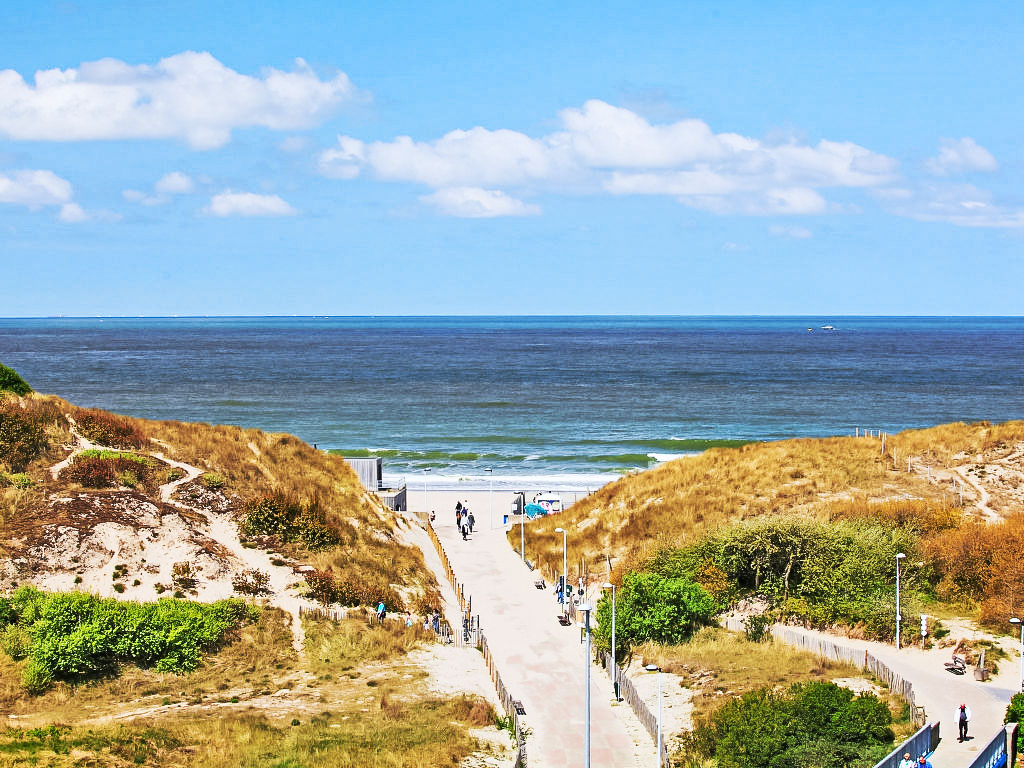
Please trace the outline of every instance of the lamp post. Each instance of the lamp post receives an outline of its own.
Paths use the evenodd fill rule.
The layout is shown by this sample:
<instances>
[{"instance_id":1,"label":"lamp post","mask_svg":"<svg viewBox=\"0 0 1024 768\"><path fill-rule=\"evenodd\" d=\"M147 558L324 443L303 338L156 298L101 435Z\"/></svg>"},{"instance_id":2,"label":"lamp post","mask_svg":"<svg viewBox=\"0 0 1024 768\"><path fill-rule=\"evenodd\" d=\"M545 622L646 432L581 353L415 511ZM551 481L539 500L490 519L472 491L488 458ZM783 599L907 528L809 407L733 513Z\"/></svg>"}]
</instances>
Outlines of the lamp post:
<instances>
[{"instance_id":1,"label":"lamp post","mask_svg":"<svg viewBox=\"0 0 1024 768\"><path fill-rule=\"evenodd\" d=\"M567 587L567 531L560 527L555 529L556 533L561 532L563 535L563 563L561 587L563 600L563 610L567 610L567 597L566 593Z\"/></svg>"},{"instance_id":2,"label":"lamp post","mask_svg":"<svg viewBox=\"0 0 1024 768\"><path fill-rule=\"evenodd\" d=\"M658 709L657 732L657 743L658 765L662 766L663 741L662 718L662 671L659 666L652 663L645 666L645 669L650 672L658 672Z\"/></svg>"},{"instance_id":3,"label":"lamp post","mask_svg":"<svg viewBox=\"0 0 1024 768\"><path fill-rule=\"evenodd\" d=\"M615 700L619 701L619 684L618 680L616 654L616 588L614 584L607 582L602 586L606 589L611 589L612 603L611 630L611 644L612 668L613 690Z\"/></svg>"},{"instance_id":4,"label":"lamp post","mask_svg":"<svg viewBox=\"0 0 1024 768\"><path fill-rule=\"evenodd\" d=\"M900 561L906 557L905 553L900 552L896 554L896 615L896 647L898 651L901 646L901 636L900 632L901 628L900 591Z\"/></svg>"},{"instance_id":5,"label":"lamp post","mask_svg":"<svg viewBox=\"0 0 1024 768\"><path fill-rule=\"evenodd\" d=\"M1020 656L1021 654L1019 690L1024 694L1024 621L1016 616L1009 619L1010 623L1020 626L1021 647Z\"/></svg>"},{"instance_id":6,"label":"lamp post","mask_svg":"<svg viewBox=\"0 0 1024 768\"><path fill-rule=\"evenodd\" d=\"M585 672L585 715L584 768L590 768L590 710L591 706L590 695L591 642L590 627L590 617L592 606L588 603L583 603L578 607L584 614L584 626L586 641Z\"/></svg>"},{"instance_id":7,"label":"lamp post","mask_svg":"<svg viewBox=\"0 0 1024 768\"><path fill-rule=\"evenodd\" d=\"M493 503L493 479L492 468L489 467L484 469L487 474L489 481L489 507L490 527L493 531L494 526Z\"/></svg>"},{"instance_id":8,"label":"lamp post","mask_svg":"<svg viewBox=\"0 0 1024 768\"><path fill-rule=\"evenodd\" d=\"M521 546L521 553L522 563L526 565L525 554L525 523L526 515L525 508L520 509Z\"/></svg>"},{"instance_id":9,"label":"lamp post","mask_svg":"<svg viewBox=\"0 0 1024 768\"><path fill-rule=\"evenodd\" d=\"M431 471L430 468L424 468L423 472L424 472L423 480L424 482L424 511L429 514L428 492L427 487L427 474Z\"/></svg>"}]
</instances>

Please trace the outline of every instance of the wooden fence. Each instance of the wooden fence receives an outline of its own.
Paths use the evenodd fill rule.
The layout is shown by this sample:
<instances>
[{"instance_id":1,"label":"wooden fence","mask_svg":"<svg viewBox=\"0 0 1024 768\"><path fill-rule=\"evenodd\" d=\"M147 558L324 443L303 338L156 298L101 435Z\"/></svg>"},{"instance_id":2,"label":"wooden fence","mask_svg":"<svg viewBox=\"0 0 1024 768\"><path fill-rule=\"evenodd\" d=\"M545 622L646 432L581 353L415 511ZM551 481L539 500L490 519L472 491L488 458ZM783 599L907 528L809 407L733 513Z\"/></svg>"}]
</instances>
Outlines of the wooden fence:
<instances>
[{"instance_id":1,"label":"wooden fence","mask_svg":"<svg viewBox=\"0 0 1024 768\"><path fill-rule=\"evenodd\" d=\"M773 636L783 642L831 660L848 663L872 674L909 705L912 724L923 727L927 720L925 708L917 703L912 684L867 650L858 649L842 645L831 640L798 632L785 626L775 625L771 630ZM744 631L742 620L736 617L729 617L724 624L727 628L736 631Z\"/></svg>"},{"instance_id":2,"label":"wooden fence","mask_svg":"<svg viewBox=\"0 0 1024 768\"><path fill-rule=\"evenodd\" d=\"M465 585L458 581L445 550L428 518L423 524L439 556L447 577L456 595L460 608L460 614L463 624L463 632L455 632L458 644L471 644L480 649L500 702L507 717L512 717L517 750L513 768L525 768L527 755L524 728L521 718L524 713L522 704L512 696L502 680L485 635L480 627L479 616L472 617L472 597L465 594Z\"/></svg>"},{"instance_id":3,"label":"wooden fence","mask_svg":"<svg viewBox=\"0 0 1024 768\"><path fill-rule=\"evenodd\" d=\"M595 650L595 654L602 665L608 671L613 685L618 681L619 689L619 694L629 705L640 722L648 732L657 746L658 717L653 713L637 690L633 682L617 664L613 663L610 654L603 651ZM663 729L662 740L662 748L660 758L660 766L669 766L667 742Z\"/></svg>"}]
</instances>

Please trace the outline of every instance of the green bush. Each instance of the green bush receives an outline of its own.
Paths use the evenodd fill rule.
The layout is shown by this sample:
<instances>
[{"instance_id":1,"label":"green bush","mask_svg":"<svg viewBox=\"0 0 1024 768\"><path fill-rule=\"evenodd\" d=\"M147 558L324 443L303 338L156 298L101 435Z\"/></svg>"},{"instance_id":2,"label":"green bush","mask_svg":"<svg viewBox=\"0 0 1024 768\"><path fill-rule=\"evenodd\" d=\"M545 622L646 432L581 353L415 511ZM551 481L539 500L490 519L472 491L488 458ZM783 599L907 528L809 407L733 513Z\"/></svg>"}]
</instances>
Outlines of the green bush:
<instances>
[{"instance_id":1,"label":"green bush","mask_svg":"<svg viewBox=\"0 0 1024 768\"><path fill-rule=\"evenodd\" d=\"M88 488L102 488L120 485L133 487L141 481L145 482L152 474L153 462L149 459L132 453L91 449L80 452L66 471L67 478Z\"/></svg>"},{"instance_id":2,"label":"green bush","mask_svg":"<svg viewBox=\"0 0 1024 768\"><path fill-rule=\"evenodd\" d=\"M625 575L616 599L616 644L623 648L648 641L673 644L685 641L700 627L709 624L716 611L716 602L705 589L686 576L669 577L649 572L632 572ZM611 600L608 594L599 601L596 612L598 626L594 634L600 648L610 649L611 620Z\"/></svg>"},{"instance_id":3,"label":"green bush","mask_svg":"<svg viewBox=\"0 0 1024 768\"><path fill-rule=\"evenodd\" d=\"M47 448L46 422L30 410L22 408L16 400L0 401L0 462L15 472L21 472Z\"/></svg>"},{"instance_id":4,"label":"green bush","mask_svg":"<svg viewBox=\"0 0 1024 768\"><path fill-rule=\"evenodd\" d=\"M756 594L768 600L785 617L798 618L814 626L827 626L839 623L860 624L872 636L890 640L893 635L895 556L898 551L909 555L904 564L914 563L918 541L914 533L884 522L862 520L827 523L792 517L772 517L740 522L715 532L688 548L660 550L652 559L649 570L668 576L693 576L710 561L724 572L733 586L732 599L741 594ZM921 590L928 586L926 571L908 565L903 572L904 607L912 614ZM903 622L909 631L913 622Z\"/></svg>"},{"instance_id":5,"label":"green bush","mask_svg":"<svg viewBox=\"0 0 1024 768\"><path fill-rule=\"evenodd\" d=\"M891 714L886 704L870 694L856 696L849 690L828 682L795 683L788 691L780 692L765 688L750 692L727 703L683 737L683 754L692 761L713 760L720 768L867 768L890 751L894 738Z\"/></svg>"},{"instance_id":6,"label":"green bush","mask_svg":"<svg viewBox=\"0 0 1024 768\"><path fill-rule=\"evenodd\" d=\"M223 600L209 605L165 599L145 604L106 599L80 592L62 593L45 593L30 587L21 587L10 600L11 620L32 639L27 653L29 661L22 676L27 690L40 692L56 679L71 680L91 675L110 673L118 663L131 662L165 672L184 673L197 668L203 652L217 646L231 629L252 616L248 607L240 600Z\"/></svg>"},{"instance_id":7,"label":"green bush","mask_svg":"<svg viewBox=\"0 0 1024 768\"><path fill-rule=\"evenodd\" d=\"M0 364L0 392L10 392L19 396L27 395L33 391L26 381L15 371L10 367Z\"/></svg>"},{"instance_id":8,"label":"green bush","mask_svg":"<svg viewBox=\"0 0 1024 768\"><path fill-rule=\"evenodd\" d=\"M213 490L222 488L227 483L224 477L215 473L205 473L200 478L200 482L207 488Z\"/></svg>"},{"instance_id":9,"label":"green bush","mask_svg":"<svg viewBox=\"0 0 1024 768\"><path fill-rule=\"evenodd\" d=\"M34 482L28 474L22 473L5 474L0 471L0 486L8 485L22 490L27 489L33 486Z\"/></svg>"},{"instance_id":10,"label":"green bush","mask_svg":"<svg viewBox=\"0 0 1024 768\"><path fill-rule=\"evenodd\" d=\"M0 632L0 648L14 660L19 661L27 655L31 644L31 638L26 631L22 627L15 625L9 625Z\"/></svg>"},{"instance_id":11,"label":"green bush","mask_svg":"<svg viewBox=\"0 0 1024 768\"><path fill-rule=\"evenodd\" d=\"M250 500L243 509L242 530L246 535L260 535L277 536L285 543L298 542L313 550L322 549L336 545L339 540L337 534L326 524L324 512L316 501L305 503L281 493L277 493Z\"/></svg>"}]
</instances>

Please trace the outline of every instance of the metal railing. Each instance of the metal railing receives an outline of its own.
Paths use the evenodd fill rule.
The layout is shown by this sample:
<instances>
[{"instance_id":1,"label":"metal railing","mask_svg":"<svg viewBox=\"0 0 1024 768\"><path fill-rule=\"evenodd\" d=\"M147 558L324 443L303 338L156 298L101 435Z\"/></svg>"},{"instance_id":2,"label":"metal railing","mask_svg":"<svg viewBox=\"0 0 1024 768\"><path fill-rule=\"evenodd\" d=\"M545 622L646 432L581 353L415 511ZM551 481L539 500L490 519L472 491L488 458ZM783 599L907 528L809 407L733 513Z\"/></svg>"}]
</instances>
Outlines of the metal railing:
<instances>
[{"instance_id":1,"label":"metal railing","mask_svg":"<svg viewBox=\"0 0 1024 768\"><path fill-rule=\"evenodd\" d=\"M977 755L967 768L1000 768L1004 766L1011 766L1015 765L1018 723L1009 723L1001 729Z\"/></svg>"}]
</instances>

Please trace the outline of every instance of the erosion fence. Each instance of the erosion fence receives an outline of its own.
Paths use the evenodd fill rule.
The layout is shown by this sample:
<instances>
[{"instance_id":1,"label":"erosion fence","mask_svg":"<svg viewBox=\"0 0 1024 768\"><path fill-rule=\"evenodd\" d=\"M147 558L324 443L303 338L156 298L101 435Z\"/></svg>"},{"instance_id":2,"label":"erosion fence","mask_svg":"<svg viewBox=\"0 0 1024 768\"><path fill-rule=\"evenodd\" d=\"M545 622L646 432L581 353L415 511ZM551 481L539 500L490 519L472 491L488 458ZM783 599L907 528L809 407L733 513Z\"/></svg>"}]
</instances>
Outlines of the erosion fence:
<instances>
[{"instance_id":1,"label":"erosion fence","mask_svg":"<svg viewBox=\"0 0 1024 768\"><path fill-rule=\"evenodd\" d=\"M617 681L620 698L627 702L656 745L658 727L657 716L653 713L636 688L632 681L612 659L610 653L596 650L595 655L603 667L608 671L613 687ZM668 750L663 730L662 747L659 766L668 766Z\"/></svg>"},{"instance_id":2,"label":"erosion fence","mask_svg":"<svg viewBox=\"0 0 1024 768\"><path fill-rule=\"evenodd\" d=\"M771 630L773 637L788 644L805 650L830 660L849 663L872 674L909 705L911 721L915 726L923 726L927 721L925 708L918 704L912 684L868 651L845 646L828 639L799 632L791 628L776 624ZM742 620L736 617L728 617L725 622L726 628L736 631L744 631Z\"/></svg>"},{"instance_id":3,"label":"erosion fence","mask_svg":"<svg viewBox=\"0 0 1024 768\"><path fill-rule=\"evenodd\" d=\"M447 577L456 595L459 606L462 631L456 632L458 644L471 644L480 650L482 654L499 699L507 717L511 717L515 741L517 746L514 768L525 768L527 754L522 716L525 712L521 702L515 699L504 684L490 649L487 639L480 626L479 616L472 616L472 596L466 594L465 584L458 581L449 559L429 519L426 519L424 526L438 554Z\"/></svg>"}]
</instances>

